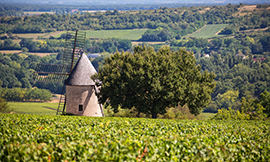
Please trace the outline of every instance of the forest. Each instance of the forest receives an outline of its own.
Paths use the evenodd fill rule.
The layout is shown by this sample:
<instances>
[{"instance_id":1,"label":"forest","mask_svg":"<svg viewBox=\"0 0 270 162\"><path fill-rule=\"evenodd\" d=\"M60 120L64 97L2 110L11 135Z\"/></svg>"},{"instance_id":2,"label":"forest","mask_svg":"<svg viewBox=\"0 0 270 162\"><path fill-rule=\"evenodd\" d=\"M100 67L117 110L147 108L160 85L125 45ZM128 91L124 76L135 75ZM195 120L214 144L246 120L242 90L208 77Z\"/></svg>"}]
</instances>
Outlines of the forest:
<instances>
[{"instance_id":1,"label":"forest","mask_svg":"<svg viewBox=\"0 0 270 162\"><path fill-rule=\"evenodd\" d=\"M47 89L54 93L60 93L62 88L60 84L47 83L45 84L34 83L32 77L33 72L37 63L59 64L63 53L63 49L65 42L65 34L58 37L40 38L36 40L28 38L20 38L16 34L25 33L50 33L58 31L73 30L105 30L128 29L148 29L139 40L131 40L111 38L101 39L97 39L87 38L85 49L86 53L101 53L101 56L93 60L93 63L98 70L99 62L102 68L103 58L118 51L133 51L132 41L136 41L143 42L143 45L152 46L157 50L163 45L158 44L153 46L150 42L163 42L172 49L176 50L182 47L193 54L197 61L197 65L201 65L201 70L215 73L216 88L211 95L213 101L204 111L215 112L221 108L231 108L237 110L241 110L241 101L243 97L251 102L259 97L265 91L270 92L270 14L269 5L257 5L253 7L242 4L236 5L229 4L222 6L201 6L162 7L144 10L142 9L132 9L124 11L115 9L102 12L83 12L83 9L79 9L78 12L74 12L70 9L66 9L52 14L45 13L40 15L24 15L22 7L11 8L7 7L1 11L0 24L0 32L1 36L0 47L1 50L22 50L21 54L0 54L0 83L3 88L13 88L17 87L24 88L38 87ZM227 24L227 26L220 31L214 37L204 38L189 35L208 25L215 25L218 24ZM43 52L58 53L51 55L42 57L28 54L28 52ZM12 10L17 11L10 15Z\"/></svg>"}]
</instances>

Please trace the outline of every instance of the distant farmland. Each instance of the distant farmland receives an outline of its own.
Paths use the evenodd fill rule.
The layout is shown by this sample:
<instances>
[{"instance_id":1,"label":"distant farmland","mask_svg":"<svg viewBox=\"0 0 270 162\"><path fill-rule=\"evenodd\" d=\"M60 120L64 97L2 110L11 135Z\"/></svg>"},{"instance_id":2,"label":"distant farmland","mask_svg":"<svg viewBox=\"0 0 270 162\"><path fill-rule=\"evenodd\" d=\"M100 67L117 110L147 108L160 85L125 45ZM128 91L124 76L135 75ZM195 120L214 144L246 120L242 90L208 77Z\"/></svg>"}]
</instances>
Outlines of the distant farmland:
<instances>
[{"instance_id":1,"label":"distant farmland","mask_svg":"<svg viewBox=\"0 0 270 162\"><path fill-rule=\"evenodd\" d=\"M190 36L198 38L209 38L217 36L218 32L219 32L227 26L229 25L227 24L216 24L212 25L207 25L205 26L193 33L186 36Z\"/></svg>"},{"instance_id":2,"label":"distant farmland","mask_svg":"<svg viewBox=\"0 0 270 162\"><path fill-rule=\"evenodd\" d=\"M24 11L24 15L39 15L48 13L49 14L54 14L54 12L42 12L28 11Z\"/></svg>"},{"instance_id":3,"label":"distant farmland","mask_svg":"<svg viewBox=\"0 0 270 162\"><path fill-rule=\"evenodd\" d=\"M86 37L89 38L118 38L122 39L137 40L141 38L143 33L148 29L134 29L132 30L96 30L98 31L92 30L86 31Z\"/></svg>"},{"instance_id":4,"label":"distant farmland","mask_svg":"<svg viewBox=\"0 0 270 162\"><path fill-rule=\"evenodd\" d=\"M101 39L108 38L117 38L124 39L135 40L139 40L142 36L142 34L148 29L121 29L117 30L89 30L85 31L86 33L86 37L89 38L103 38ZM64 31L62 32L58 32L54 37L58 38L59 37L66 32Z\"/></svg>"},{"instance_id":5,"label":"distant farmland","mask_svg":"<svg viewBox=\"0 0 270 162\"><path fill-rule=\"evenodd\" d=\"M120 30L89 30L85 31L86 33L86 37L89 38L116 38L134 40L139 40L142 36L142 34L148 29L124 29ZM58 32L48 33L40 33L34 34L36 33L17 34L16 35L22 38L34 38L34 40L38 38L48 38L51 36L52 36L56 38L60 37L61 35L66 33L66 31L56 31ZM83 31L82 29L81 31Z\"/></svg>"}]
</instances>

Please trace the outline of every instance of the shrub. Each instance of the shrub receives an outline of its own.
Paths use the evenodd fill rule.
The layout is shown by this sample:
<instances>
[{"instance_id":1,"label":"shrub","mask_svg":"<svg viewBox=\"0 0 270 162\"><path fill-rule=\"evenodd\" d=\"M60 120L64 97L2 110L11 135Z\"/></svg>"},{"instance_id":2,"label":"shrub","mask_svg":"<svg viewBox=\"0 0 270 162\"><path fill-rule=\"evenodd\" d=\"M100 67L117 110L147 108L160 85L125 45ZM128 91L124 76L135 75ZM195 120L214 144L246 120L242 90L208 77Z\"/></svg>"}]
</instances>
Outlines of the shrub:
<instances>
[{"instance_id":1,"label":"shrub","mask_svg":"<svg viewBox=\"0 0 270 162\"><path fill-rule=\"evenodd\" d=\"M4 99L0 97L0 112L3 113L9 113L13 111L14 110L10 109L8 104L5 99Z\"/></svg>"},{"instance_id":2,"label":"shrub","mask_svg":"<svg viewBox=\"0 0 270 162\"><path fill-rule=\"evenodd\" d=\"M255 111L253 112L244 113L243 111L241 112L238 110L234 110L230 108L228 109L219 109L218 112L212 119L217 120L229 120L227 119L236 120L263 120L265 119L267 115L263 113L263 109L264 111L265 109L262 105L258 104L257 103Z\"/></svg>"}]
</instances>

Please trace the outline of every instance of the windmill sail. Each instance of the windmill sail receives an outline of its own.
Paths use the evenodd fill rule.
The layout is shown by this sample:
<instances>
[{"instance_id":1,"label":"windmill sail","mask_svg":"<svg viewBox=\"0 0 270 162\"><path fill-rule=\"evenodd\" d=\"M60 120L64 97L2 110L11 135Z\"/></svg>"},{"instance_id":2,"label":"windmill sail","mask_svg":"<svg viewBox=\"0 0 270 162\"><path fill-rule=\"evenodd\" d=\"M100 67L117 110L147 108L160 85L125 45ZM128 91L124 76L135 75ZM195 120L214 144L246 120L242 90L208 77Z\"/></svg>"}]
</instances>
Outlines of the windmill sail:
<instances>
[{"instance_id":1,"label":"windmill sail","mask_svg":"<svg viewBox=\"0 0 270 162\"><path fill-rule=\"evenodd\" d=\"M37 64L34 77L35 81L48 82L54 82L63 83L68 76L72 71L72 70L78 59L80 57L81 51L84 47L86 35L86 32L84 32L76 30L77 31L67 31L63 57L62 58L61 64Z\"/></svg>"}]
</instances>

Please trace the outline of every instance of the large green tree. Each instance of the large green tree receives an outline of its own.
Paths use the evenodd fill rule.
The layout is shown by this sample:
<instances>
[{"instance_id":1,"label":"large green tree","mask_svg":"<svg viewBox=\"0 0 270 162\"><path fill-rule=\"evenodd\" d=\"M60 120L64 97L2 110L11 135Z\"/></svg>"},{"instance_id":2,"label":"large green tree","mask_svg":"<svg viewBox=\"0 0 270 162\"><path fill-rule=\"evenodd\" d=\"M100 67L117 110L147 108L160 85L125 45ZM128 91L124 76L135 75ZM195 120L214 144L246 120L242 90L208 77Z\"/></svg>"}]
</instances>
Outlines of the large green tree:
<instances>
[{"instance_id":1,"label":"large green tree","mask_svg":"<svg viewBox=\"0 0 270 162\"><path fill-rule=\"evenodd\" d=\"M180 104L182 106L186 104L192 114L198 115L202 110L211 100L210 94L213 92L215 85L214 80L215 74L206 72L201 73L201 67L195 65L196 61L192 54L182 49L175 52L171 50L169 46L164 46L156 52L150 46L149 48L136 46L133 54L127 52L117 53L106 59L102 69L99 70L99 73L92 78L100 81L95 84L100 88L98 95L99 101L101 103L109 102L116 112L117 112L119 105L129 109L134 108L138 113L145 113L152 116L152 118L157 118L157 115L166 113L166 107L174 107Z\"/></svg>"}]
</instances>

